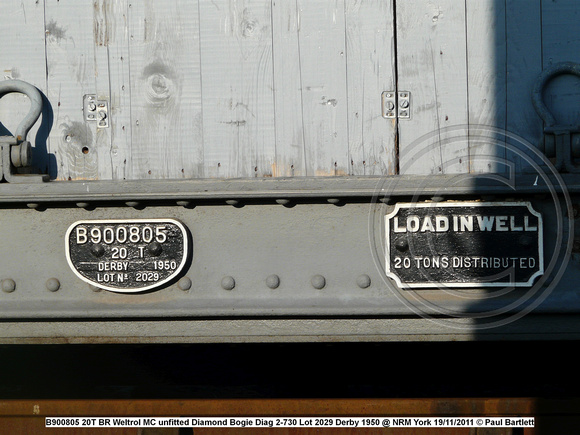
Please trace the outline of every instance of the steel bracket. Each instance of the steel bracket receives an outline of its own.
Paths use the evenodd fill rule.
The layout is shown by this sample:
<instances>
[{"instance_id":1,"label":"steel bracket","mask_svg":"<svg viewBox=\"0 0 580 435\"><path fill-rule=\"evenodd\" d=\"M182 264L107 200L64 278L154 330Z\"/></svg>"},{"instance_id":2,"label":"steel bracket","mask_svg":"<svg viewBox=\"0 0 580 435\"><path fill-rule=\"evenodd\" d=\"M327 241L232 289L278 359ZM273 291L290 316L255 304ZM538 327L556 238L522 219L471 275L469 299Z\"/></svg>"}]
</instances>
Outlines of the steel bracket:
<instances>
[{"instance_id":1,"label":"steel bracket","mask_svg":"<svg viewBox=\"0 0 580 435\"><path fill-rule=\"evenodd\" d=\"M407 91L401 91L397 92L393 91L385 91L382 95L382 117L389 119L411 119L411 93Z\"/></svg>"},{"instance_id":2,"label":"steel bracket","mask_svg":"<svg viewBox=\"0 0 580 435\"><path fill-rule=\"evenodd\" d=\"M0 98L6 94L14 92L25 94L30 99L31 105L29 112L17 127L15 136L4 136L0 137L0 181L4 180L13 183L32 183L49 181L49 175L27 174L17 174L16 168L30 166L32 161L32 147L30 142L25 139L30 129L38 119L42 111L42 98L39 91L29 83L18 80L8 80L0 83Z\"/></svg>"},{"instance_id":3,"label":"steel bracket","mask_svg":"<svg viewBox=\"0 0 580 435\"><path fill-rule=\"evenodd\" d=\"M83 101L83 109L84 117L85 121L96 121L99 128L109 128L108 103L106 100L99 100L97 96L98 95L90 94L84 96Z\"/></svg>"},{"instance_id":4,"label":"steel bracket","mask_svg":"<svg viewBox=\"0 0 580 435\"><path fill-rule=\"evenodd\" d=\"M536 111L545 123L544 132L544 152L547 156L556 158L555 167L559 172L580 173L580 166L575 165L573 159L574 154L578 155L580 152L574 152L575 145L578 141L580 130L580 126L558 124L556 120L546 105L543 100L543 92L549 82L557 76L568 74L580 77L580 64L569 62L562 62L549 67L540 74L532 91L532 102Z\"/></svg>"}]
</instances>

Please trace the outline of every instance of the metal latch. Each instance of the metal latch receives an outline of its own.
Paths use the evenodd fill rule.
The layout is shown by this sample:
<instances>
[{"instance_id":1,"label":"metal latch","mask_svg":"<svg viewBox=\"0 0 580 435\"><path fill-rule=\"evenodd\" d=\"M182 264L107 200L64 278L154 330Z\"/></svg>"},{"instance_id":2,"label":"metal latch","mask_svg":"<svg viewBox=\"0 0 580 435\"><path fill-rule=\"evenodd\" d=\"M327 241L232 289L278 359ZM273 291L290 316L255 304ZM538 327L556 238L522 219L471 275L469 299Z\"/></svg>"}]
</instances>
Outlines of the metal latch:
<instances>
[{"instance_id":1,"label":"metal latch","mask_svg":"<svg viewBox=\"0 0 580 435\"><path fill-rule=\"evenodd\" d=\"M28 132L38 119L42 111L42 97L39 91L33 86L26 82L18 80L7 80L0 83L0 98L8 93L17 92L27 95L30 100L31 106L29 111L25 118L21 121L17 128L15 136L0 136L0 181L3 180L14 183L23 182L42 182L49 181L49 175L43 174L16 174L16 168L30 166L32 161L32 147L30 142L26 140Z\"/></svg>"},{"instance_id":2,"label":"metal latch","mask_svg":"<svg viewBox=\"0 0 580 435\"><path fill-rule=\"evenodd\" d=\"M103 128L109 127L108 104L107 100L98 100L97 96L93 94L83 96L83 109L84 117L85 121L96 121L98 127Z\"/></svg>"},{"instance_id":3,"label":"metal latch","mask_svg":"<svg viewBox=\"0 0 580 435\"><path fill-rule=\"evenodd\" d=\"M567 125L557 124L556 120L543 101L543 92L548 82L559 75L570 74L580 77L580 64L569 62L562 62L554 65L546 69L539 76L532 91L532 102L535 109L544 122L544 153L549 157L556 157L555 167L559 172L580 173L580 167L576 166L573 161L573 157L580 157L580 125Z\"/></svg>"},{"instance_id":4,"label":"metal latch","mask_svg":"<svg viewBox=\"0 0 580 435\"><path fill-rule=\"evenodd\" d=\"M410 119L411 115L411 94L407 91L401 91L397 92L393 91L386 91L382 93L382 117L389 119L393 119L397 118L402 119Z\"/></svg>"}]
</instances>

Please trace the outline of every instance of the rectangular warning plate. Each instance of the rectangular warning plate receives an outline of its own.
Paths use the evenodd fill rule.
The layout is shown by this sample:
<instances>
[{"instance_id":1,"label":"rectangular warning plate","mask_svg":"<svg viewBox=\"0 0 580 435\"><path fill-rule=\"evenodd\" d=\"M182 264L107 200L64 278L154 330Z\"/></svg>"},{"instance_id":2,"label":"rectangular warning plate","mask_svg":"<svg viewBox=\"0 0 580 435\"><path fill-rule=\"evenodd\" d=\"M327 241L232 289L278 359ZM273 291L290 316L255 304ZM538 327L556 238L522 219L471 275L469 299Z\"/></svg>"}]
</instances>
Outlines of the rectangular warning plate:
<instances>
[{"instance_id":1,"label":"rectangular warning plate","mask_svg":"<svg viewBox=\"0 0 580 435\"><path fill-rule=\"evenodd\" d=\"M401 288L474 287L531 287L535 279L544 273L542 216L527 202L431 202L427 203L397 203L394 211L386 216L386 274Z\"/></svg>"}]
</instances>

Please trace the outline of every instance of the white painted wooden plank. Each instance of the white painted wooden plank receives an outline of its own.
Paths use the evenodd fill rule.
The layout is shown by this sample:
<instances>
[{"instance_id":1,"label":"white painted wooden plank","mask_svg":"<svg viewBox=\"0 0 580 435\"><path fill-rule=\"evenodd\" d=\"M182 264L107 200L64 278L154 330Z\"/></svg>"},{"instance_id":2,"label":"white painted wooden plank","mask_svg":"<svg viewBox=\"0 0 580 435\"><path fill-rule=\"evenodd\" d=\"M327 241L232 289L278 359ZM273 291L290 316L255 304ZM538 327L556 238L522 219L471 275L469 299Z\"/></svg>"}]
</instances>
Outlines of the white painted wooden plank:
<instances>
[{"instance_id":1,"label":"white painted wooden plank","mask_svg":"<svg viewBox=\"0 0 580 435\"><path fill-rule=\"evenodd\" d=\"M110 104L110 78L109 45L114 37L114 21L116 17L114 13L114 8L117 2L102 0L94 0L93 7L93 21L95 76L95 94L99 100L106 101ZM116 171L117 161L117 156L113 155L112 151L111 120L111 115L109 112L108 117L109 127L100 128L97 120L95 122L96 126L95 139L95 147L97 151L97 160L98 178L107 180L115 178L113 175Z\"/></svg>"},{"instance_id":2,"label":"white painted wooden plank","mask_svg":"<svg viewBox=\"0 0 580 435\"><path fill-rule=\"evenodd\" d=\"M3 20L0 35L0 80L20 79L27 82L38 88L42 93L46 95L46 81L44 0L1 0L0 5L0 16ZM41 118L31 129L27 138L34 146L32 166L35 172L48 173L50 160L48 152L48 134L50 126L52 108L46 103ZM24 116L28 113L30 106L28 98L20 94L9 94L0 99L0 121L5 128L0 127L0 134L13 134L16 128Z\"/></svg>"},{"instance_id":3,"label":"white painted wooden plank","mask_svg":"<svg viewBox=\"0 0 580 435\"><path fill-rule=\"evenodd\" d=\"M381 95L383 91L394 91L396 87L395 80L394 25L393 1L377 0L362 2L355 0L348 0L346 4L347 68L348 92L348 123L350 166L350 173L354 175L390 175L395 173L397 167L395 142L396 128L396 121L383 119L381 111Z\"/></svg>"},{"instance_id":4,"label":"white painted wooden plank","mask_svg":"<svg viewBox=\"0 0 580 435\"><path fill-rule=\"evenodd\" d=\"M273 70L276 147L276 160L272 176L306 176L304 125L302 105L302 82L300 66L299 26L300 16L296 0L272 1Z\"/></svg>"},{"instance_id":5,"label":"white painted wooden plank","mask_svg":"<svg viewBox=\"0 0 580 435\"><path fill-rule=\"evenodd\" d=\"M580 39L578 35L580 27L580 3L576 0L560 0L556 1L541 1L542 13L542 42L543 64L544 69L559 62L573 62L580 63ZM545 102L555 117L558 123L565 125L580 125L580 80L576 77L567 75L555 78L548 86L544 94Z\"/></svg>"},{"instance_id":6,"label":"white painted wooden plank","mask_svg":"<svg viewBox=\"0 0 580 435\"><path fill-rule=\"evenodd\" d=\"M203 159L203 145L201 129L201 95L198 29L199 25L197 2L182 0L171 2L148 1L130 2L128 16L129 22L130 54L129 63L131 94L131 166L130 177L138 179L153 178L188 178L202 175L200 163Z\"/></svg>"},{"instance_id":7,"label":"white painted wooden plank","mask_svg":"<svg viewBox=\"0 0 580 435\"><path fill-rule=\"evenodd\" d=\"M306 149L306 176L332 176L349 174L350 160L348 152L347 110L345 24L344 2L298 0L299 14L300 67L302 84L302 97L304 125L304 134Z\"/></svg>"},{"instance_id":8,"label":"white painted wooden plank","mask_svg":"<svg viewBox=\"0 0 580 435\"><path fill-rule=\"evenodd\" d=\"M275 139L273 66L272 59L272 13L270 0L248 0L232 1L220 0L211 2L200 1L200 14L202 74L204 150L204 174L210 177L272 177L275 161Z\"/></svg>"},{"instance_id":9,"label":"white painted wooden plank","mask_svg":"<svg viewBox=\"0 0 580 435\"><path fill-rule=\"evenodd\" d=\"M114 180L123 180L131 178L131 120L130 52L129 17L129 0L118 0L112 1L100 0L99 7L95 14L95 30L97 50L106 50L108 70L108 75L99 63L99 77L108 76L108 90L99 85L97 93L109 102L109 128L103 131L110 133L110 148L106 155L110 162L103 168L99 164L100 177L105 178L104 171L108 169L108 176Z\"/></svg>"},{"instance_id":10,"label":"white painted wooden plank","mask_svg":"<svg viewBox=\"0 0 580 435\"><path fill-rule=\"evenodd\" d=\"M46 0L46 56L48 91L48 96L53 106L54 114L54 125L51 131L51 152L55 152L58 168L58 179L98 179L98 150L95 145L96 125L85 122L83 116L83 95L96 93L95 84L96 71L94 41L93 1L85 0Z\"/></svg>"},{"instance_id":11,"label":"white painted wooden plank","mask_svg":"<svg viewBox=\"0 0 580 435\"><path fill-rule=\"evenodd\" d=\"M475 173L489 172L498 173L504 173L507 169L505 163L505 142L497 140L477 140L484 134L482 130L487 126L506 130L506 41L505 2L495 0L468 0L466 4L467 14L467 50L468 84L469 143L470 172Z\"/></svg>"},{"instance_id":12,"label":"white painted wooden plank","mask_svg":"<svg viewBox=\"0 0 580 435\"><path fill-rule=\"evenodd\" d=\"M442 129L449 126L468 125L467 102L466 38L464 2L453 0L418 0L413 2L397 0L396 7L398 84L399 91L411 91L412 119L399 121L399 166L402 174L436 174L463 173L469 171L469 152L467 139L446 144L448 137ZM433 134L433 140L426 145L412 146L413 142L427 134Z\"/></svg>"},{"instance_id":13,"label":"white painted wooden plank","mask_svg":"<svg viewBox=\"0 0 580 435\"><path fill-rule=\"evenodd\" d=\"M543 123L533 107L531 100L531 92L538 76L542 70L542 23L541 0L506 0L506 31L507 65L506 114L507 112L506 127L507 131L522 137L532 145L537 146L543 141ZM513 152L508 152L508 159L516 161L516 170L521 172L523 168L530 166ZM525 148L521 150L526 155L531 155ZM510 144L517 147L516 143Z\"/></svg>"}]
</instances>

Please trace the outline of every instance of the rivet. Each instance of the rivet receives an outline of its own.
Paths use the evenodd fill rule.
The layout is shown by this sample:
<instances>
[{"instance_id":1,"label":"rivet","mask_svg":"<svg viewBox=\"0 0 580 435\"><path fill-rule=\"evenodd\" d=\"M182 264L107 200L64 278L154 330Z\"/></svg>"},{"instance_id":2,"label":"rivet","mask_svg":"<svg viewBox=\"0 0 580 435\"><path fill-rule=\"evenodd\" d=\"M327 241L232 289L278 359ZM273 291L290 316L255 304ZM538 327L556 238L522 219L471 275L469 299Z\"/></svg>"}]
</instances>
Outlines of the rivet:
<instances>
[{"instance_id":1,"label":"rivet","mask_svg":"<svg viewBox=\"0 0 580 435\"><path fill-rule=\"evenodd\" d=\"M10 293L16 290L16 284L14 280L12 279L3 279L1 283L1 287L3 292Z\"/></svg>"},{"instance_id":2,"label":"rivet","mask_svg":"<svg viewBox=\"0 0 580 435\"><path fill-rule=\"evenodd\" d=\"M94 292L98 292L102 291L102 288L99 287L92 284L89 284L89 288Z\"/></svg>"},{"instance_id":3,"label":"rivet","mask_svg":"<svg viewBox=\"0 0 580 435\"><path fill-rule=\"evenodd\" d=\"M141 209L143 208L142 204L138 201L129 201L125 202L125 204L130 207L132 207L136 209Z\"/></svg>"},{"instance_id":4,"label":"rivet","mask_svg":"<svg viewBox=\"0 0 580 435\"><path fill-rule=\"evenodd\" d=\"M38 209L40 205L37 203L27 203L27 207L33 209Z\"/></svg>"},{"instance_id":5,"label":"rivet","mask_svg":"<svg viewBox=\"0 0 580 435\"><path fill-rule=\"evenodd\" d=\"M90 204L86 202L78 202L77 201L76 206L80 208L86 209L90 207Z\"/></svg>"},{"instance_id":6,"label":"rivet","mask_svg":"<svg viewBox=\"0 0 580 435\"><path fill-rule=\"evenodd\" d=\"M356 280L357 285L361 288L367 288L370 286L371 282L371 280L369 276L365 274L361 274L363 275L358 276Z\"/></svg>"},{"instance_id":7,"label":"rivet","mask_svg":"<svg viewBox=\"0 0 580 435\"><path fill-rule=\"evenodd\" d=\"M58 279L54 278L49 278L46 282L46 287L49 291L54 292L58 291L60 288L60 282Z\"/></svg>"},{"instance_id":8,"label":"rivet","mask_svg":"<svg viewBox=\"0 0 580 435\"><path fill-rule=\"evenodd\" d=\"M184 277L180 279L177 285L178 285L178 288L184 291L186 291L190 289L192 285L192 282L190 278L188 277Z\"/></svg>"},{"instance_id":9,"label":"rivet","mask_svg":"<svg viewBox=\"0 0 580 435\"><path fill-rule=\"evenodd\" d=\"M269 275L266 279L266 284L269 288L274 289L278 288L280 284L280 279L278 275L274 274L273 275Z\"/></svg>"},{"instance_id":10,"label":"rivet","mask_svg":"<svg viewBox=\"0 0 580 435\"><path fill-rule=\"evenodd\" d=\"M195 206L192 201L188 200L179 200L175 203L179 206L180 206L191 209L195 207Z\"/></svg>"},{"instance_id":11,"label":"rivet","mask_svg":"<svg viewBox=\"0 0 580 435\"><path fill-rule=\"evenodd\" d=\"M101 244L94 244L91 248L91 253L96 257L100 257L105 254L105 249L103 245Z\"/></svg>"},{"instance_id":12,"label":"rivet","mask_svg":"<svg viewBox=\"0 0 580 435\"><path fill-rule=\"evenodd\" d=\"M344 205L344 201L342 199L336 198L328 198L327 201L329 203L338 206L342 206Z\"/></svg>"},{"instance_id":13,"label":"rivet","mask_svg":"<svg viewBox=\"0 0 580 435\"><path fill-rule=\"evenodd\" d=\"M444 201L445 198L443 196L437 195L438 196L434 196L430 199L434 202L440 202Z\"/></svg>"},{"instance_id":14,"label":"rivet","mask_svg":"<svg viewBox=\"0 0 580 435\"><path fill-rule=\"evenodd\" d=\"M383 203L388 205L392 204L393 201L392 201L391 197L385 196L380 198L379 197L379 201Z\"/></svg>"},{"instance_id":15,"label":"rivet","mask_svg":"<svg viewBox=\"0 0 580 435\"><path fill-rule=\"evenodd\" d=\"M312 286L317 289L321 289L325 287L326 283L325 277L321 275L316 275L312 277L311 282Z\"/></svg>"},{"instance_id":16,"label":"rivet","mask_svg":"<svg viewBox=\"0 0 580 435\"><path fill-rule=\"evenodd\" d=\"M233 277L231 276L227 276L223 278L222 277L221 284L222 288L226 290L232 290L235 286L235 281Z\"/></svg>"},{"instance_id":17,"label":"rivet","mask_svg":"<svg viewBox=\"0 0 580 435\"><path fill-rule=\"evenodd\" d=\"M156 256L160 255L163 249L161 244L155 241L151 243L147 246L147 248L148 252L153 255Z\"/></svg>"},{"instance_id":18,"label":"rivet","mask_svg":"<svg viewBox=\"0 0 580 435\"><path fill-rule=\"evenodd\" d=\"M396 249L402 252L405 251L409 248L408 241L407 242L406 238L401 238L396 241L395 244Z\"/></svg>"},{"instance_id":19,"label":"rivet","mask_svg":"<svg viewBox=\"0 0 580 435\"><path fill-rule=\"evenodd\" d=\"M239 200L231 199L227 200L226 199L226 204L236 207L241 207L244 205L242 204L241 204Z\"/></svg>"},{"instance_id":20,"label":"rivet","mask_svg":"<svg viewBox=\"0 0 580 435\"><path fill-rule=\"evenodd\" d=\"M286 205L290 203L290 200L288 199L276 199L275 202L281 205Z\"/></svg>"}]
</instances>

